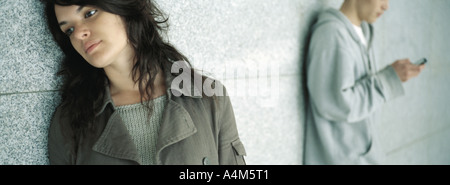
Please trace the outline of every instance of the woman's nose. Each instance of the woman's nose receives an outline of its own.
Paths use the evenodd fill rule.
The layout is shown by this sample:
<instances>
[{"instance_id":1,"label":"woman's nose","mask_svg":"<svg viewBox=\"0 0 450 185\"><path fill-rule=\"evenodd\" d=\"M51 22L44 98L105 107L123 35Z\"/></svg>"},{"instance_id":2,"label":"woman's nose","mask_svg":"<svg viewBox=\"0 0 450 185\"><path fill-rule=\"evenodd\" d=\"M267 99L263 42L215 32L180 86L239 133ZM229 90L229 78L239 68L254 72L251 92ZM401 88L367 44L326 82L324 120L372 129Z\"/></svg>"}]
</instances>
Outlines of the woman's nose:
<instances>
[{"instance_id":1,"label":"woman's nose","mask_svg":"<svg viewBox=\"0 0 450 185\"><path fill-rule=\"evenodd\" d=\"M89 29L87 28L89 27L83 26L78 26L78 28L75 28L74 33L73 33L75 37L76 38L82 40L83 40L89 37L90 35L91 34Z\"/></svg>"}]
</instances>

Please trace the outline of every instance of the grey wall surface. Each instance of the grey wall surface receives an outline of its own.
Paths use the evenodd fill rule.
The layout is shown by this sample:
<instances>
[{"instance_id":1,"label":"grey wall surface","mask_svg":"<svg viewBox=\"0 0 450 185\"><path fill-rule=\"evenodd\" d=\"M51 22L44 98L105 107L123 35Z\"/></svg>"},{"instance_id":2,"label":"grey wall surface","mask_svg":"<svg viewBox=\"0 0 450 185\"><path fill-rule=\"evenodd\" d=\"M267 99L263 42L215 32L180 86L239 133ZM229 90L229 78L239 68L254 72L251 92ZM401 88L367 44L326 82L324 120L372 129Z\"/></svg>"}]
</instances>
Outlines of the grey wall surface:
<instances>
[{"instance_id":1,"label":"grey wall surface","mask_svg":"<svg viewBox=\"0 0 450 185\"><path fill-rule=\"evenodd\" d=\"M276 0L157 0L160 6L169 17L170 27L167 39L189 57L195 67L224 82L231 95L239 131L247 151L247 164L302 164L304 115L304 99L302 77L303 52L310 26L320 10L329 7L338 8L343 0ZM386 66L398 59L428 57L431 62L420 77L405 84L406 96L388 103L378 113L377 131L386 155L388 164L450 164L450 97L449 73L450 43L448 19L450 0L396 0L391 2L390 10L375 24L377 39L379 66ZM48 164L46 147L48 126L55 107L60 103L58 91L61 81L55 74L58 69L61 53L53 41L43 21L42 6L37 0L0 0L0 164Z\"/></svg>"},{"instance_id":2,"label":"grey wall surface","mask_svg":"<svg viewBox=\"0 0 450 185\"><path fill-rule=\"evenodd\" d=\"M378 58L380 63L387 65L396 59L409 58L413 61L426 56L430 61L425 70L418 78L404 84L406 91L406 96L389 103L381 110L379 116L378 133L385 150L388 164L450 164L450 100L448 96L450 92L450 53L448 49L450 45L450 39L448 35L450 14L449 10L450 6L450 0L436 0L428 1L416 0L412 1L400 0L391 1L391 8L376 25L378 32Z\"/></svg>"}]
</instances>

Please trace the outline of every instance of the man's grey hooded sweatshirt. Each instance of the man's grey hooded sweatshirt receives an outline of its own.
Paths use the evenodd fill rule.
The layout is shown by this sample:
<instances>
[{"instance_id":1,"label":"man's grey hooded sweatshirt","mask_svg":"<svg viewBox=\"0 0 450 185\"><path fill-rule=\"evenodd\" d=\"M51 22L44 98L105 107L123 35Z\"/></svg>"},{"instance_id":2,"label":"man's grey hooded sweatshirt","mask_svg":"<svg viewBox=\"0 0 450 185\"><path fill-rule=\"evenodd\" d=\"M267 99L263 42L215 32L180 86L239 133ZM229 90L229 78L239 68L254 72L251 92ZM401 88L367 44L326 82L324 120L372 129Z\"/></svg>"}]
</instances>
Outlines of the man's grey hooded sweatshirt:
<instances>
[{"instance_id":1,"label":"man's grey hooded sweatshirt","mask_svg":"<svg viewBox=\"0 0 450 185\"><path fill-rule=\"evenodd\" d=\"M361 42L352 24L346 16L336 9L329 9L320 14L317 22L312 29L312 35L308 52L307 63L307 85L309 99L307 113L304 164L381 164L383 157L374 135L373 120L373 113L387 101L404 94L403 86L394 69L390 66L378 71L374 56L373 41L374 37L372 25L365 22L361 25L368 44L366 48Z\"/></svg>"}]
</instances>

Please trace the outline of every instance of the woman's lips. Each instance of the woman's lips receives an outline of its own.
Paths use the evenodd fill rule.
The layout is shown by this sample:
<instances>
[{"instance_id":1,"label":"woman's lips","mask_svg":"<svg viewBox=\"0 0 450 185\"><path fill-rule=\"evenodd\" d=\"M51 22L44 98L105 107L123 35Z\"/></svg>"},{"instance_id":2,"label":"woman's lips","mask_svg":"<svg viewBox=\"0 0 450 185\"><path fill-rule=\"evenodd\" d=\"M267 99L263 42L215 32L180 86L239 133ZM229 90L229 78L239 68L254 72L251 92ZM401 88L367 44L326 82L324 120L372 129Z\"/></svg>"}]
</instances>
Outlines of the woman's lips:
<instances>
[{"instance_id":1,"label":"woman's lips","mask_svg":"<svg viewBox=\"0 0 450 185\"><path fill-rule=\"evenodd\" d=\"M101 42L102 41L99 41L95 42L89 42L85 44L85 49L86 47L85 52L86 54L90 54Z\"/></svg>"}]
</instances>

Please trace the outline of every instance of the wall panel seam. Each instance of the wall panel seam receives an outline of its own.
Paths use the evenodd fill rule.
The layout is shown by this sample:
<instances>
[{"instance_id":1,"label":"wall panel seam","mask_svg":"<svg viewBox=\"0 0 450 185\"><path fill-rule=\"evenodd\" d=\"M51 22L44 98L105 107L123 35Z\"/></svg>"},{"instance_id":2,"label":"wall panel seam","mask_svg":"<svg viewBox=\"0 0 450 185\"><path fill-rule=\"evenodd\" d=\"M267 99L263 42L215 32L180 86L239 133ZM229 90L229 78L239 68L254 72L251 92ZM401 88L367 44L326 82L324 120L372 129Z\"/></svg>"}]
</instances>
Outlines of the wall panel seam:
<instances>
[{"instance_id":1,"label":"wall panel seam","mask_svg":"<svg viewBox=\"0 0 450 185\"><path fill-rule=\"evenodd\" d=\"M45 90L43 91L35 91L21 92L5 93L0 93L0 96L7 96L16 95L31 94L45 93L49 93L58 92L61 90Z\"/></svg>"}]
</instances>

